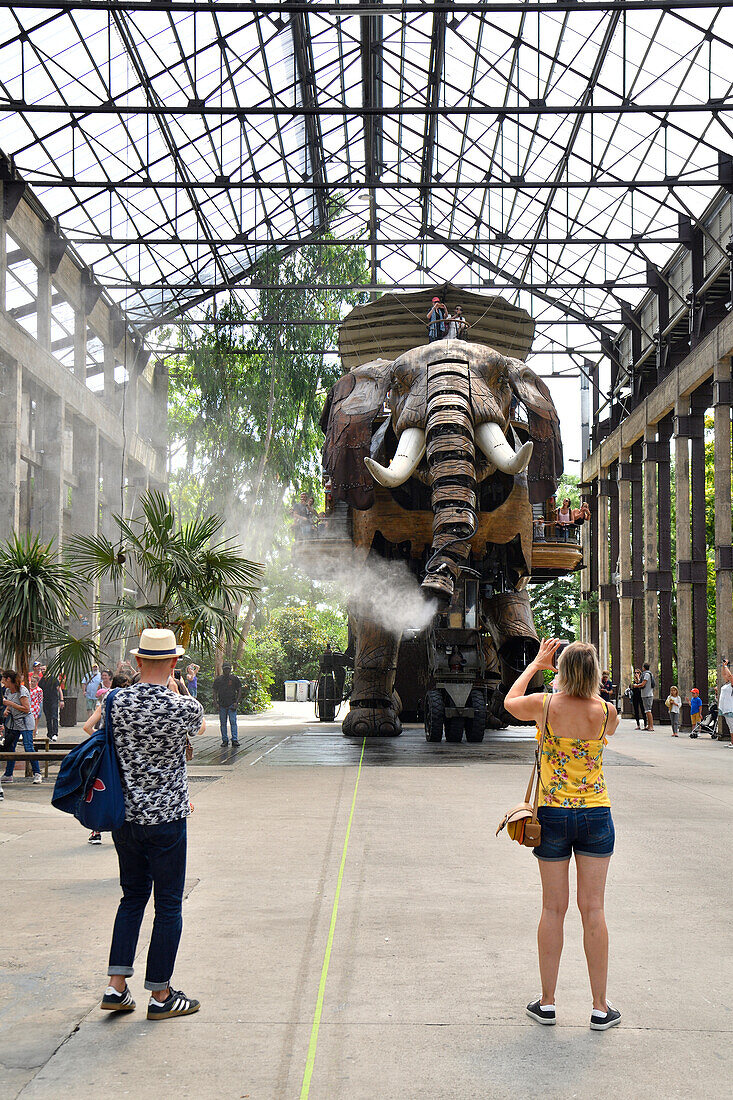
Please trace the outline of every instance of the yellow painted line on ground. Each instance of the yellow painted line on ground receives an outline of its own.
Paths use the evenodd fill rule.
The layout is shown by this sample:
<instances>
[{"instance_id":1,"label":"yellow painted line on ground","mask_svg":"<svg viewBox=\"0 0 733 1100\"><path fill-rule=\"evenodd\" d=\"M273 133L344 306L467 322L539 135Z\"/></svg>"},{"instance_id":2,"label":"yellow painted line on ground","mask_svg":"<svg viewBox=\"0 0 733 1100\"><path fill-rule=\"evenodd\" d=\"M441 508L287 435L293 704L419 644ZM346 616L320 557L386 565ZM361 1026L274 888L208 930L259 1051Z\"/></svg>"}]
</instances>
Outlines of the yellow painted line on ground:
<instances>
[{"instance_id":1,"label":"yellow painted line on ground","mask_svg":"<svg viewBox=\"0 0 733 1100\"><path fill-rule=\"evenodd\" d=\"M300 1096L300 1100L307 1100L315 1061L326 984L338 912L339 900L358 788L366 742L364 737L354 791L346 832L333 906L329 931L322 968L304 1075Z\"/></svg>"}]
</instances>

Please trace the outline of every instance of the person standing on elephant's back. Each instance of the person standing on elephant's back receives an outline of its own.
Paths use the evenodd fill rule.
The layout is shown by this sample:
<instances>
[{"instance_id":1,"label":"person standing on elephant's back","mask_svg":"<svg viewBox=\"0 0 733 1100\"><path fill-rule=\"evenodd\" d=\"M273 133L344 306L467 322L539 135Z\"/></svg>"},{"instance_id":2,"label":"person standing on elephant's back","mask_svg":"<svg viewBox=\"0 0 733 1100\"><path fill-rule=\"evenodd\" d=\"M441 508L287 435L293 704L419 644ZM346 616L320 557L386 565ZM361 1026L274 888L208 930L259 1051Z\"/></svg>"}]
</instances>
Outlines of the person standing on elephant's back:
<instances>
[{"instance_id":1,"label":"person standing on elephant's back","mask_svg":"<svg viewBox=\"0 0 733 1100\"><path fill-rule=\"evenodd\" d=\"M431 308L428 312L427 319L429 323L428 329L429 343L444 338L446 333L446 319L448 316L448 310L437 295L432 300Z\"/></svg>"}]
</instances>

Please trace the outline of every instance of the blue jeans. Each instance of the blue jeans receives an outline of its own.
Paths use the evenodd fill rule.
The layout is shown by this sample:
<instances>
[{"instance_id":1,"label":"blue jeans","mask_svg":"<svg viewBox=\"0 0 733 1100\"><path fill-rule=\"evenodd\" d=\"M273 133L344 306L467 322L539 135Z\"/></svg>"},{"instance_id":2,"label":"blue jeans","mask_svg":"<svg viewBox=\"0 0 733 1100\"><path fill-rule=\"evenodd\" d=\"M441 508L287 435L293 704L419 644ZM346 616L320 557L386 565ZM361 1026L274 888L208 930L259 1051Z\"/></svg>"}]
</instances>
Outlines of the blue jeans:
<instances>
[{"instance_id":1,"label":"blue jeans","mask_svg":"<svg viewBox=\"0 0 733 1100\"><path fill-rule=\"evenodd\" d=\"M219 715L222 743L226 745L228 741L227 718L231 731L232 743L238 743L237 711L235 706L227 707L219 705Z\"/></svg>"},{"instance_id":2,"label":"blue jeans","mask_svg":"<svg viewBox=\"0 0 733 1100\"><path fill-rule=\"evenodd\" d=\"M182 930L182 905L186 866L187 836L186 817L169 822L147 826L128 821L112 833L120 868L120 882L123 892L115 921L110 952L108 974L131 976L140 928L147 903L153 891L155 915L147 958L145 988L152 991L164 990L170 984Z\"/></svg>"},{"instance_id":3,"label":"blue jeans","mask_svg":"<svg viewBox=\"0 0 733 1100\"><path fill-rule=\"evenodd\" d=\"M541 860L557 862L569 860L572 853L596 857L609 857L614 851L615 832L610 807L566 808L562 807L538 807L538 817L541 827L541 843L533 849L534 855Z\"/></svg>"},{"instance_id":4,"label":"blue jeans","mask_svg":"<svg viewBox=\"0 0 733 1100\"><path fill-rule=\"evenodd\" d=\"M12 730L7 733L5 744L5 751L14 752L18 742L22 736L24 749L27 753L36 751L33 744L33 729L28 730ZM15 767L16 761L7 761L4 776L11 777ZM34 773L40 775L41 771L38 761L32 761L32 768Z\"/></svg>"}]
</instances>

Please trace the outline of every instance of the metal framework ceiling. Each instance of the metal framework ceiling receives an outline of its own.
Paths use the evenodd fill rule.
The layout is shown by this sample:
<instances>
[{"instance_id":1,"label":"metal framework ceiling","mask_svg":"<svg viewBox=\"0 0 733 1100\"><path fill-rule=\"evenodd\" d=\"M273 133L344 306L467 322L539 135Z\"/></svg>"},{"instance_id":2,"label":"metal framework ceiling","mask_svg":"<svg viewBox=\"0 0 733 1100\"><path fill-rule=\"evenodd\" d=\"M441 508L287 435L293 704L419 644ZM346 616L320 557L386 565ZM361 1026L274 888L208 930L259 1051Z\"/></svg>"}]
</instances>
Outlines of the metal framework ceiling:
<instances>
[{"instance_id":1,"label":"metal framework ceiling","mask_svg":"<svg viewBox=\"0 0 733 1100\"><path fill-rule=\"evenodd\" d=\"M733 4L706 4L696 0L548 0L495 3L343 2L203 3L192 0L0 0L0 149L34 190L94 274L135 325L146 332L165 320L186 315L219 291L246 295L253 267L268 246L288 251L322 238L335 202L339 211L328 227L338 240L366 245L373 283L405 288L443 282L499 289L538 318L537 351L571 347L580 355L596 352L599 338L619 326L622 308L641 300L650 271L661 267L680 241L678 215L698 218L717 189L719 154L733 152Z\"/></svg>"}]
</instances>

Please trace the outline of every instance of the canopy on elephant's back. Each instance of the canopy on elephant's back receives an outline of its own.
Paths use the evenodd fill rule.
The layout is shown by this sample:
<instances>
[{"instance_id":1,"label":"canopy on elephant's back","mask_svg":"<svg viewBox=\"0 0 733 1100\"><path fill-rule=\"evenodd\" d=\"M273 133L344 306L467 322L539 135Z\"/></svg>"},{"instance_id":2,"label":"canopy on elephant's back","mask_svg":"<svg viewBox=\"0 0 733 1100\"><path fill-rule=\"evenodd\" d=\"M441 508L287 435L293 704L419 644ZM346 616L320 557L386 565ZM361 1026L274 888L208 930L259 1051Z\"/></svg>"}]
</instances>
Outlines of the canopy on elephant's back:
<instances>
[{"instance_id":1,"label":"canopy on elephant's back","mask_svg":"<svg viewBox=\"0 0 733 1100\"><path fill-rule=\"evenodd\" d=\"M472 342L488 345L502 354L524 360L532 347L535 324L528 312L497 295L486 295L467 291L448 282L416 292L406 293L388 293L365 305L356 307L346 317L339 330L339 350L344 368L348 369L378 358L393 360L406 351L428 342L426 318L434 296L438 295L451 312L460 304L469 327L468 337Z\"/></svg>"}]
</instances>

